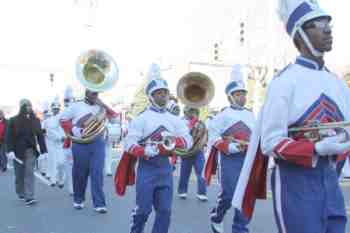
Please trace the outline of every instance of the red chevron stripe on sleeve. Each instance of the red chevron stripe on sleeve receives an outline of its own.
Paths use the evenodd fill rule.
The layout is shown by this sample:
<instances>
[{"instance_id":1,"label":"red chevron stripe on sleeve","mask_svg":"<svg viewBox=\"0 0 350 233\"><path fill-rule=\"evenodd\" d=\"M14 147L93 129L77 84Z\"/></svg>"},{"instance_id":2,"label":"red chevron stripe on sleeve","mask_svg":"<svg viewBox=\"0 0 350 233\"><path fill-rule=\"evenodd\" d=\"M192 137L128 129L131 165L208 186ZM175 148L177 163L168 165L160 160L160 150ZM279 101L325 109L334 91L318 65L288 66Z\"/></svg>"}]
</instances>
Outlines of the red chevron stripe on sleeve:
<instances>
[{"instance_id":1,"label":"red chevron stripe on sleeve","mask_svg":"<svg viewBox=\"0 0 350 233\"><path fill-rule=\"evenodd\" d=\"M145 154L144 147L143 147L139 145L134 145L129 149L128 153L137 158L140 157L144 156Z\"/></svg>"},{"instance_id":2,"label":"red chevron stripe on sleeve","mask_svg":"<svg viewBox=\"0 0 350 233\"><path fill-rule=\"evenodd\" d=\"M277 157L288 161L298 165L310 168L312 167L312 157L314 156L315 152L314 147L314 143L310 141L305 139L296 141L291 139L287 139L283 140L275 147L274 152Z\"/></svg>"},{"instance_id":3,"label":"red chevron stripe on sleeve","mask_svg":"<svg viewBox=\"0 0 350 233\"><path fill-rule=\"evenodd\" d=\"M182 148L182 149L186 148L187 144L184 138L182 137L176 137L175 140L175 147L178 148Z\"/></svg>"},{"instance_id":4,"label":"red chevron stripe on sleeve","mask_svg":"<svg viewBox=\"0 0 350 233\"><path fill-rule=\"evenodd\" d=\"M229 154L229 142L226 140L220 139L222 140L219 140L214 143L214 147L225 154Z\"/></svg>"},{"instance_id":5,"label":"red chevron stripe on sleeve","mask_svg":"<svg viewBox=\"0 0 350 233\"><path fill-rule=\"evenodd\" d=\"M73 127L72 121L70 120L61 120L60 122L60 126L61 126L65 133L70 134Z\"/></svg>"}]
</instances>

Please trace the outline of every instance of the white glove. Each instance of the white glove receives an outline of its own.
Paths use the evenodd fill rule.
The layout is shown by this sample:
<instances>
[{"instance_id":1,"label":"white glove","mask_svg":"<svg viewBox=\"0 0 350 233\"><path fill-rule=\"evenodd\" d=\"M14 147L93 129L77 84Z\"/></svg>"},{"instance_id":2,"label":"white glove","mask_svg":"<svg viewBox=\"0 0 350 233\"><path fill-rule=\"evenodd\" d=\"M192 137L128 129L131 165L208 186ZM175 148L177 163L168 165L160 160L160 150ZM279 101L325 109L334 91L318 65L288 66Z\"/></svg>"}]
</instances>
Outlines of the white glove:
<instances>
[{"instance_id":1,"label":"white glove","mask_svg":"<svg viewBox=\"0 0 350 233\"><path fill-rule=\"evenodd\" d=\"M74 126L72 129L73 135L77 137L81 137L82 136L82 132L81 128Z\"/></svg>"},{"instance_id":2,"label":"white glove","mask_svg":"<svg viewBox=\"0 0 350 233\"><path fill-rule=\"evenodd\" d=\"M7 153L7 156L9 160L13 160L17 157L15 157L15 154L12 150L11 152Z\"/></svg>"},{"instance_id":3,"label":"white glove","mask_svg":"<svg viewBox=\"0 0 350 233\"><path fill-rule=\"evenodd\" d=\"M159 150L157 145L155 144L147 144L145 147L145 156L146 156L150 158L154 157L159 154Z\"/></svg>"},{"instance_id":4,"label":"white glove","mask_svg":"<svg viewBox=\"0 0 350 233\"><path fill-rule=\"evenodd\" d=\"M228 150L230 154L238 153L241 152L239 148L239 144L234 142L231 142L228 147Z\"/></svg>"},{"instance_id":5,"label":"white glove","mask_svg":"<svg viewBox=\"0 0 350 233\"><path fill-rule=\"evenodd\" d=\"M323 139L315 144L315 149L318 155L320 156L324 156L335 155L343 153L349 150L350 150L350 141L344 142L344 136L345 135L341 134L335 136L327 137Z\"/></svg>"}]
</instances>

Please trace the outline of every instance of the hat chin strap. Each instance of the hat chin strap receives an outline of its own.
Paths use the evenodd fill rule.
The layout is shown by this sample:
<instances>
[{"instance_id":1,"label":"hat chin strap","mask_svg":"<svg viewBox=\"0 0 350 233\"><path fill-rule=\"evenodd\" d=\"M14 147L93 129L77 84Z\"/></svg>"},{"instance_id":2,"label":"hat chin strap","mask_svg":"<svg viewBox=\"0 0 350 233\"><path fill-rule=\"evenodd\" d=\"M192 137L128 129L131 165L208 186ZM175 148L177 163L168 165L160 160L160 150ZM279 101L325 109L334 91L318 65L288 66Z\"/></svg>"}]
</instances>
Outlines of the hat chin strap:
<instances>
[{"instance_id":1,"label":"hat chin strap","mask_svg":"<svg viewBox=\"0 0 350 233\"><path fill-rule=\"evenodd\" d=\"M150 94L149 99L151 104L156 108L160 110L165 110L167 105L165 104L164 106L160 106L157 104L156 103L154 100L153 96L151 95Z\"/></svg>"},{"instance_id":2,"label":"hat chin strap","mask_svg":"<svg viewBox=\"0 0 350 233\"><path fill-rule=\"evenodd\" d=\"M238 104L236 102L232 95L227 96L229 97L229 100L232 107L239 108L243 108L243 106L241 106Z\"/></svg>"},{"instance_id":3,"label":"hat chin strap","mask_svg":"<svg viewBox=\"0 0 350 233\"><path fill-rule=\"evenodd\" d=\"M297 30L299 33L301 37L310 51L313 56L317 57L321 57L325 54L322 52L321 52L314 48L314 47L310 41L308 37L302 28L299 27Z\"/></svg>"}]
</instances>

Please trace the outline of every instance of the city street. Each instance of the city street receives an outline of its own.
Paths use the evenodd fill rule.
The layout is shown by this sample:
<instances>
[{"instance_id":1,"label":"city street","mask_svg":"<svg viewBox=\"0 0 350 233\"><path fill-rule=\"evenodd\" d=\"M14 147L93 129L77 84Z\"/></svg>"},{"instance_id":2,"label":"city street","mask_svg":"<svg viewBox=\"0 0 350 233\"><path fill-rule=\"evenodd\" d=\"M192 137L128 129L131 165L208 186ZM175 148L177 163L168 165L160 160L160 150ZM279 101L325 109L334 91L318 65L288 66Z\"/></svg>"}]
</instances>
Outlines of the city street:
<instances>
[{"instance_id":1,"label":"city street","mask_svg":"<svg viewBox=\"0 0 350 233\"><path fill-rule=\"evenodd\" d=\"M29 207L25 206L23 202L17 199L14 190L14 184L13 170L0 174L0 206L1 210L0 219L0 233L114 233L128 233L130 222L130 215L131 211L134 207L134 188L129 188L125 197L117 197L114 192L114 188L112 184L113 177L105 177L105 189L108 202L108 214L102 215L94 212L92 206L89 188L85 209L78 211L73 209L71 198L65 188L61 189L49 187L37 180L37 185L36 196L39 202L35 206ZM219 186L215 185L210 186L208 192L209 201L204 203L197 200L195 196L196 183L192 181L190 187L190 192L186 200L181 200L174 194L172 222L169 233L210 233L208 214L211 208L215 203L215 199L218 192ZM277 232L273 217L271 200L270 197L268 201L258 202L255 214L250 226L251 233L268 233ZM345 193L346 203L350 205L350 182L344 181L342 186ZM232 221L232 211L231 210L225 219L225 232L230 233ZM145 233L150 233L154 217L152 213L146 226ZM177 177L175 177L175 184L177 184ZM347 212L350 214L349 207Z\"/></svg>"}]
</instances>

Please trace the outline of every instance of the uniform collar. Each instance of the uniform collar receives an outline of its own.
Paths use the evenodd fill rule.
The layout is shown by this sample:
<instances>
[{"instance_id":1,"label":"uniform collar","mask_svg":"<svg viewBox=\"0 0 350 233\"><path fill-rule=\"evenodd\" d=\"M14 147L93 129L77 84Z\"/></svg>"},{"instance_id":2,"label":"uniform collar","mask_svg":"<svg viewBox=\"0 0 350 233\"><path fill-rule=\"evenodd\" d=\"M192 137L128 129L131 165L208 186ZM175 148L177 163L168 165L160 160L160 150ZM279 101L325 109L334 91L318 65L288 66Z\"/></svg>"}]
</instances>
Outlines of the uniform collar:
<instances>
[{"instance_id":1,"label":"uniform collar","mask_svg":"<svg viewBox=\"0 0 350 233\"><path fill-rule=\"evenodd\" d=\"M243 107L236 105L232 105L231 103L230 107L231 109L236 110L244 110L244 107Z\"/></svg>"},{"instance_id":2,"label":"uniform collar","mask_svg":"<svg viewBox=\"0 0 350 233\"><path fill-rule=\"evenodd\" d=\"M150 110L156 112L160 113L164 113L168 110L165 108L158 108L155 106L151 105L149 108Z\"/></svg>"},{"instance_id":3,"label":"uniform collar","mask_svg":"<svg viewBox=\"0 0 350 233\"><path fill-rule=\"evenodd\" d=\"M303 56L298 56L295 63L302 66L310 69L319 70L323 70L324 68L324 66L320 67L318 63L310 59L306 58Z\"/></svg>"}]
</instances>

